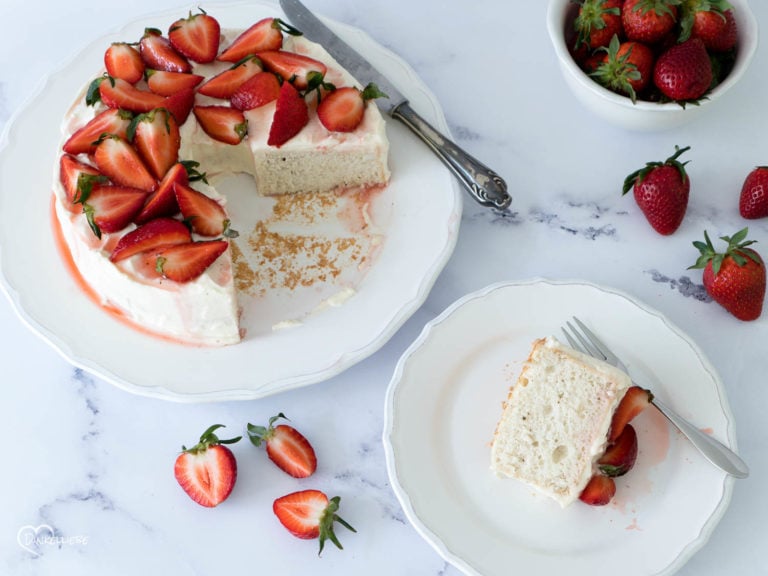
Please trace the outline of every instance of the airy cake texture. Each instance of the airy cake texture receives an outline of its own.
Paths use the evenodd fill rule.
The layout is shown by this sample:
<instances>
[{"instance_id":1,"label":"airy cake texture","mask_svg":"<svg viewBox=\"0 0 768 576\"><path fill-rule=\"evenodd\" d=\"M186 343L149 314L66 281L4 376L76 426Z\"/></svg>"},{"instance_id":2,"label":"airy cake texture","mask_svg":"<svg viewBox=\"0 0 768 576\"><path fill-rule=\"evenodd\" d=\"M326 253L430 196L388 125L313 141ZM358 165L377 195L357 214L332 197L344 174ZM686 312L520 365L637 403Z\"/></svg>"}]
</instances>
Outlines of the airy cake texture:
<instances>
[{"instance_id":1,"label":"airy cake texture","mask_svg":"<svg viewBox=\"0 0 768 576\"><path fill-rule=\"evenodd\" d=\"M564 507L576 500L592 476L595 460L604 452L613 413L631 383L627 375L614 367L567 347L552 337L536 340L517 381L511 388L493 438L491 454L491 468L499 476L513 478L526 483L554 499Z\"/></svg>"}]
</instances>

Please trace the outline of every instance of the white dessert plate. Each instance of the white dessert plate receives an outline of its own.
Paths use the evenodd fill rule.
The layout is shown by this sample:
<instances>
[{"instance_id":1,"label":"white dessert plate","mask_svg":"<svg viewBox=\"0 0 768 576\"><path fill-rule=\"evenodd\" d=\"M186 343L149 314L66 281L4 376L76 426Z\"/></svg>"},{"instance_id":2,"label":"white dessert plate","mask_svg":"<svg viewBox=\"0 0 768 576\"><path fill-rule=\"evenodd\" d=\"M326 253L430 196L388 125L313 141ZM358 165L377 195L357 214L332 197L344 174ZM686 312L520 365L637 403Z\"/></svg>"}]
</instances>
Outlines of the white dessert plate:
<instances>
[{"instance_id":1,"label":"white dessert plate","mask_svg":"<svg viewBox=\"0 0 768 576\"><path fill-rule=\"evenodd\" d=\"M561 334L560 327L572 314L581 317L628 365L633 375L692 421L734 449L735 433L727 398L716 373L693 342L658 313L622 293L585 283L534 280L528 282L496 284L460 299L428 325L399 361L386 397L384 441L390 480L407 516L422 536L447 560L467 574L493 576L513 573L588 575L618 570L625 576L673 574L705 542L728 507L734 480L708 462L652 408L632 421L638 433L639 455L635 467L617 481L617 497L606 507L590 507L578 501L565 508L518 481L498 478L490 471L490 443L507 394L536 338Z\"/></svg>"},{"instance_id":2,"label":"white dessert plate","mask_svg":"<svg viewBox=\"0 0 768 576\"><path fill-rule=\"evenodd\" d=\"M346 303L330 297L322 307L311 290L281 294L281 304L287 311L283 322L269 317L271 324L291 327L278 330L253 329L259 318L244 318L247 332L243 343L223 348L195 348L163 341L132 330L99 308L79 290L60 258L52 233L51 182L61 137L60 125L78 91L103 68L103 52L111 41L140 38L146 26L165 28L197 5L192 6L143 18L95 42L59 71L50 76L29 104L13 117L0 140L0 264L3 287L23 321L74 364L134 393L182 401L252 399L330 378L379 349L424 301L454 247L460 222L462 199L457 183L434 155L402 126L389 121L392 179L381 200L390 207L383 243L373 265L357 285L340 290ZM413 107L444 131L448 130L438 102L407 64L359 30L329 21L331 27L389 77L411 100ZM223 28L238 28L268 16L283 16L276 3L250 0L246 3L218 4L210 13L219 20Z\"/></svg>"}]
</instances>

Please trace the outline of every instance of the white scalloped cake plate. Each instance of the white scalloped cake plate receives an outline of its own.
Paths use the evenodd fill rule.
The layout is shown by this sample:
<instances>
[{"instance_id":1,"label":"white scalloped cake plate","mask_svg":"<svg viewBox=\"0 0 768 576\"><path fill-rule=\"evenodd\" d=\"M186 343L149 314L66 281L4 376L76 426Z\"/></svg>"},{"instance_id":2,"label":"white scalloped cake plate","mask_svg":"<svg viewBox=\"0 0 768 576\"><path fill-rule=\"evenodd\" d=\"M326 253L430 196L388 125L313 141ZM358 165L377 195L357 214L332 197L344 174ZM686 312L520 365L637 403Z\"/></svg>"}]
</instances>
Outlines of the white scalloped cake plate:
<instances>
[{"instance_id":1,"label":"white scalloped cake plate","mask_svg":"<svg viewBox=\"0 0 768 576\"><path fill-rule=\"evenodd\" d=\"M257 398L331 378L379 349L425 300L432 286L454 249L460 225L462 201L458 185L438 159L403 126L389 120L391 182L384 192L384 202L391 206L383 243L373 264L354 289L355 294L341 306L332 306L303 318L300 325L273 331L250 330L245 317L246 338L239 344L222 348L187 347L148 336L130 328L102 310L82 293L61 261L51 230L51 179L59 151L61 121L78 92L103 67L103 52L111 41L139 38L146 26L165 27L188 12L186 8L145 17L93 43L59 71L51 75L31 101L12 118L0 142L0 265L3 287L22 320L73 364L134 393L182 401L213 401ZM444 133L449 131L438 102L407 64L357 29L329 21L330 26L392 80L409 98L414 107ZM212 13L224 28L240 28L266 16L283 16L277 5L264 1L218 5ZM303 311L315 304L300 301L307 295L299 291L287 305Z\"/></svg>"},{"instance_id":2,"label":"white scalloped cake plate","mask_svg":"<svg viewBox=\"0 0 768 576\"><path fill-rule=\"evenodd\" d=\"M418 531L445 559L470 575L497 576L513 573L588 576L614 570L625 576L672 575L707 540L729 505L734 479L707 462L654 408L645 411L633 421L639 440L639 455L635 467L617 482L617 497L606 507L591 507L577 501L563 510L556 502L515 480L497 478L490 468L490 443L509 388L515 381L535 339L560 333L561 324L574 314L587 322L628 365L634 376L689 419L734 449L736 434L725 392L716 372L691 340L661 315L623 293L585 283L537 280L496 284L462 298L428 324L398 363L386 397L384 441L390 480L406 514Z\"/></svg>"}]
</instances>

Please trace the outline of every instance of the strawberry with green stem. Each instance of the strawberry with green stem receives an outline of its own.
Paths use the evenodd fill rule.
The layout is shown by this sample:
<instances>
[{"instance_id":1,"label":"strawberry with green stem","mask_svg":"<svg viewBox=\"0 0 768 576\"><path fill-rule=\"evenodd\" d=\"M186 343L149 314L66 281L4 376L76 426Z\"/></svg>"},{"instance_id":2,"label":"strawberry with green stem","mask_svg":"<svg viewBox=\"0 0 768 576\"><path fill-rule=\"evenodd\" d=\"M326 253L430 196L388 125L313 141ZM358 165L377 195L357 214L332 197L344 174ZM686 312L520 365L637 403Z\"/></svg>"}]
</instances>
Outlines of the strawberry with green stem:
<instances>
[{"instance_id":1,"label":"strawberry with green stem","mask_svg":"<svg viewBox=\"0 0 768 576\"><path fill-rule=\"evenodd\" d=\"M738 319L745 321L755 320L761 315L766 291L766 268L761 256L753 249L749 247L757 241L747 240L748 228L744 228L732 236L723 236L719 238L727 243L727 249L723 252L716 251L706 231L704 232L705 242L694 241L693 245L699 250L700 255L695 264L688 269L703 269L703 283L707 292L718 303Z\"/></svg>"},{"instance_id":2,"label":"strawberry with green stem","mask_svg":"<svg viewBox=\"0 0 768 576\"><path fill-rule=\"evenodd\" d=\"M322 553L326 540L330 540L338 549L343 549L334 531L334 524L337 522L353 532L357 531L337 514L341 497L336 496L330 499L322 492L318 490L303 490L286 495L275 500L273 504L273 511L280 522L289 532L298 538L305 539L312 539L319 538L319 547L318 556Z\"/></svg>"},{"instance_id":3,"label":"strawberry with green stem","mask_svg":"<svg viewBox=\"0 0 768 576\"><path fill-rule=\"evenodd\" d=\"M277 420L282 419L288 420L282 412L270 419L267 426L258 426L248 423L247 428L247 433L250 440L255 446L259 447L264 444L269 458L283 471L296 478L304 478L313 474L317 467L317 459L314 449L309 441L297 430L292 426L285 424L273 425Z\"/></svg>"},{"instance_id":4,"label":"strawberry with green stem","mask_svg":"<svg viewBox=\"0 0 768 576\"><path fill-rule=\"evenodd\" d=\"M738 28L734 17L733 6L725 0L687 0L682 7L682 15L680 19L680 33L677 42L683 42L691 37L700 38L708 50L715 52L725 52L734 48L738 39Z\"/></svg>"},{"instance_id":5,"label":"strawberry with green stem","mask_svg":"<svg viewBox=\"0 0 768 576\"><path fill-rule=\"evenodd\" d=\"M621 0L580 0L578 13L573 23L576 34L576 49L585 46L591 50L608 45L614 35L618 36L623 34L621 19Z\"/></svg>"},{"instance_id":6,"label":"strawberry with green stem","mask_svg":"<svg viewBox=\"0 0 768 576\"><path fill-rule=\"evenodd\" d=\"M235 484L237 476L237 465L234 455L226 445L238 442L242 437L228 439L219 439L214 432L223 425L218 424L210 427L201 435L198 443L190 448L182 447L182 453L177 457L174 468L174 474L177 481L185 492L197 503L206 507L215 507L226 499L230 494Z\"/></svg>"},{"instance_id":7,"label":"strawberry with green stem","mask_svg":"<svg viewBox=\"0 0 768 576\"><path fill-rule=\"evenodd\" d=\"M681 224L687 209L690 187L690 180L685 169L687 162L681 163L678 158L691 147L680 148L675 145L675 153L663 162L656 161L647 163L644 167L628 175L624 182L622 194L626 194L631 188L637 204L654 230L663 235L669 235L675 232Z\"/></svg>"},{"instance_id":8,"label":"strawberry with green stem","mask_svg":"<svg viewBox=\"0 0 768 576\"><path fill-rule=\"evenodd\" d=\"M674 27L677 21L678 9L682 0L625 0L622 9L622 23L627 39L648 43L656 43L665 37Z\"/></svg>"},{"instance_id":9,"label":"strawberry with green stem","mask_svg":"<svg viewBox=\"0 0 768 576\"><path fill-rule=\"evenodd\" d=\"M686 104L693 104L697 105L710 89L714 78L712 62L704 44L699 38L691 38L682 43L676 44L660 55L656 61L654 68L653 77L654 84L667 99L677 102L684 108Z\"/></svg>"},{"instance_id":10,"label":"strawberry with green stem","mask_svg":"<svg viewBox=\"0 0 768 576\"><path fill-rule=\"evenodd\" d=\"M629 96L634 104L637 99L637 94L645 89L652 78L654 61L653 51L646 45L639 42L627 42L621 43L618 36L614 35L607 48L598 49L605 52L604 59L590 75L603 86L612 91Z\"/></svg>"}]
</instances>

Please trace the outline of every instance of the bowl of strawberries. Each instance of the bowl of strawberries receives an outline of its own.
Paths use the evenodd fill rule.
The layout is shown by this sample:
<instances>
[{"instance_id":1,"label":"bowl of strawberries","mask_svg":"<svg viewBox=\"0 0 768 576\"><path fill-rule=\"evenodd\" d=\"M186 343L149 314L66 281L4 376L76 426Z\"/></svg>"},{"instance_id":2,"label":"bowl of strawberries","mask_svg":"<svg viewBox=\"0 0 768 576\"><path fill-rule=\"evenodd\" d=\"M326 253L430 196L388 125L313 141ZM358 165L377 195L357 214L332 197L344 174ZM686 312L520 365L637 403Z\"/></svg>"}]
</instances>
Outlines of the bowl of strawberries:
<instances>
[{"instance_id":1,"label":"bowl of strawberries","mask_svg":"<svg viewBox=\"0 0 768 576\"><path fill-rule=\"evenodd\" d=\"M668 129L691 121L708 109L742 78L753 59L758 43L757 22L746 0L550 0L548 8L548 30L566 82L580 102L595 114L622 128L648 131Z\"/></svg>"}]
</instances>

